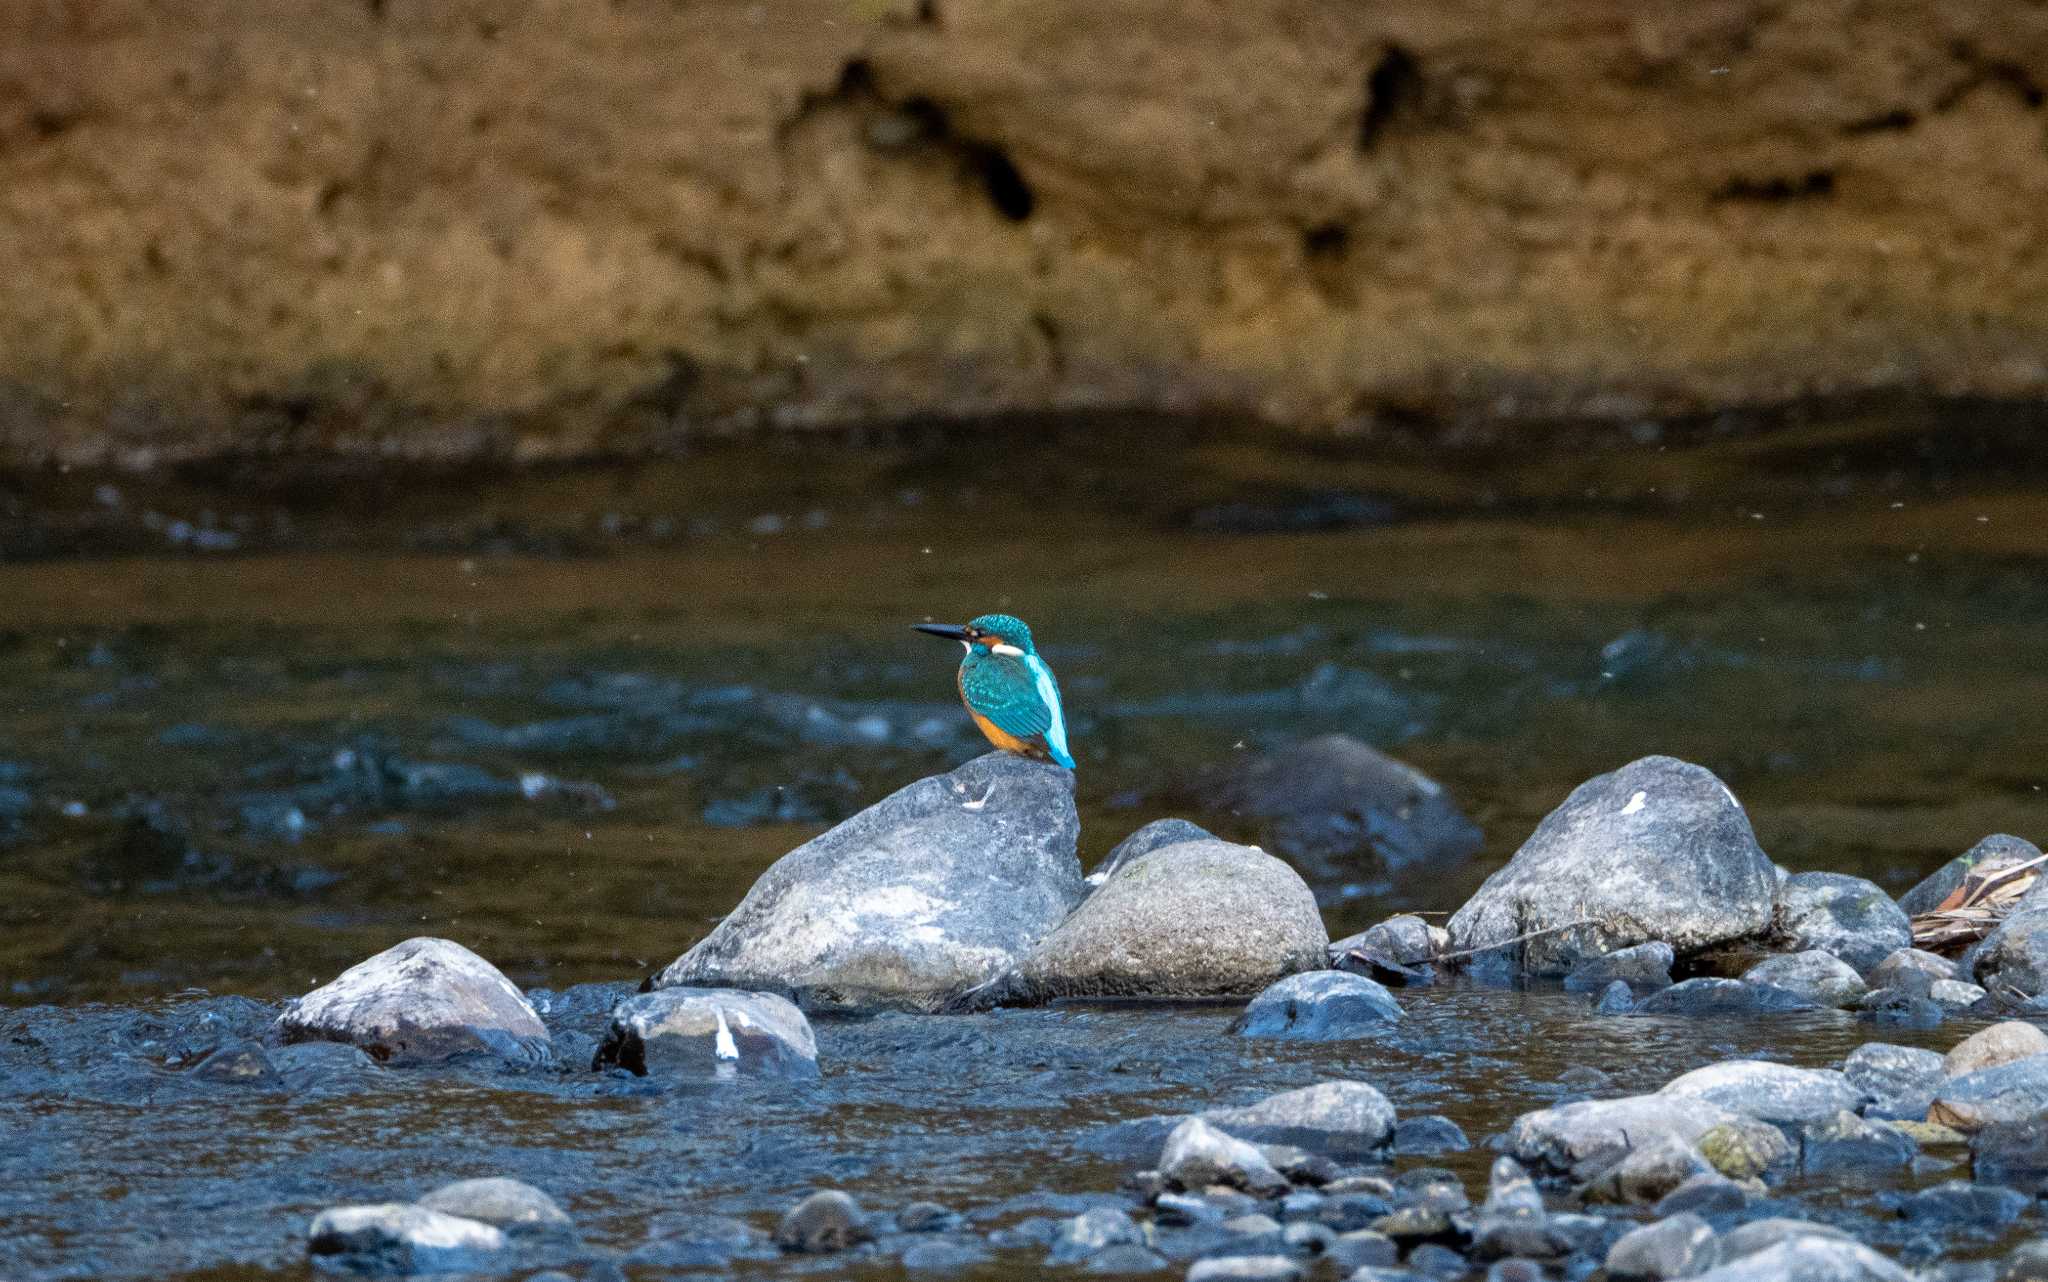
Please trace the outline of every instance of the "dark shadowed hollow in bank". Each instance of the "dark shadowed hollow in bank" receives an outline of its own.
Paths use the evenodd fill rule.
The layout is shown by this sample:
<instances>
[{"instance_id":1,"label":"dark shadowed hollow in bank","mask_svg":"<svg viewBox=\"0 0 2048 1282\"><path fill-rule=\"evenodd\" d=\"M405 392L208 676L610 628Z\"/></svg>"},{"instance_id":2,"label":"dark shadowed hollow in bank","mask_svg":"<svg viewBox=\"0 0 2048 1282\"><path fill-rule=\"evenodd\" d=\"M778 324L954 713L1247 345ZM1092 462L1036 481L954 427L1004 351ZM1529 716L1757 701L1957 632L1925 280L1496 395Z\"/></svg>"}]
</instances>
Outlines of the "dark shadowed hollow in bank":
<instances>
[{"instance_id":1,"label":"dark shadowed hollow in bank","mask_svg":"<svg viewBox=\"0 0 2048 1282\"><path fill-rule=\"evenodd\" d=\"M1936 1187L1970 1174L1969 1157L1938 1142L1865 1178L1900 1133L1830 1103L1879 1098L1983 1024L1811 1009L1704 1015L1757 957L1621 955L1558 982L1398 988L1397 1017L1362 1041L1304 1041L1335 971L1301 978L1281 1014L1217 1005L1067 1004L966 1014L813 1015L787 1077L663 1084L653 1029L684 1020L703 1065L748 1058L786 1012L650 994L627 1029L612 1008L713 930L775 860L888 794L986 751L952 695L954 660L908 626L999 610L1027 617L1066 695L1083 872L1147 822L1171 816L1272 853L1300 872L1333 940L1405 911L1441 927L1581 783L1656 753L1707 768L1780 868L1863 877L1896 897L1992 832L2040 837L2048 763L2048 477L2037 409L1881 400L1749 416L1519 432L1513 442L1386 428L1375 440L1304 443L1179 419L1020 419L752 439L652 461L446 475L325 457L231 457L155 475L48 470L0 478L0 1120L0 1270L34 1276L247 1278L305 1269L308 1223L339 1203L407 1203L454 1179L512 1176L568 1207L581 1242L520 1257L581 1276L788 1275L793 1241L867 1250L861 1276L1017 1277L1079 1269L1099 1248L1183 1277L1187 1237L1119 1237L1154 1159L1224 1160L1172 1122L1337 1077L1371 1082L1392 1106L1370 1149L1396 1187L1314 1194L1301 1166L1292 1203L1227 1207L1349 1233L1386 1220L1412 1267L1451 1240L1444 1179L1486 1196L1495 1135L1549 1182L1570 1176L1587 1115L1516 1117L1569 1100L1675 1089L1693 1129L1602 1177L1619 1203L1748 1161L1742 1090L1777 1099L1806 1164L1756 1185L1695 1184L1700 1212L1820 1219L1907 1262L2004 1258L2041 1220ZM554 1047L428 1071L382 1066L331 1042L260 1048L286 1000L415 935L458 940L524 988ZM1887 982L1822 931L1849 911L1825 879L1778 892L1758 859L1758 919L1798 937L1761 992ZM1899 1042L1898 1063L1809 1077L1673 1082L1733 1056L1833 1070L1867 1041ZM414 1264L489 1246L484 1229L432 1246L432 1206L401 1209ZM824 1188L853 1190L874 1224L819 1203L771 1242L782 1213ZM341 1216L313 1236L341 1259L386 1228ZM1208 1215L1163 1167L1148 1216ZM1641 997L1643 968L1683 984L1630 1020L1595 1013ZM1926 1009L1928 980L1894 979L1907 1016ZM1543 1234L1595 1232L1554 1200ZM1491 1217L1524 1195L1494 1171ZM1339 1278L1299 1232L1284 1250ZM1405 978L1398 931L1377 974ZM1349 1223L1344 1196L1388 1203Z\"/></svg>"}]
</instances>

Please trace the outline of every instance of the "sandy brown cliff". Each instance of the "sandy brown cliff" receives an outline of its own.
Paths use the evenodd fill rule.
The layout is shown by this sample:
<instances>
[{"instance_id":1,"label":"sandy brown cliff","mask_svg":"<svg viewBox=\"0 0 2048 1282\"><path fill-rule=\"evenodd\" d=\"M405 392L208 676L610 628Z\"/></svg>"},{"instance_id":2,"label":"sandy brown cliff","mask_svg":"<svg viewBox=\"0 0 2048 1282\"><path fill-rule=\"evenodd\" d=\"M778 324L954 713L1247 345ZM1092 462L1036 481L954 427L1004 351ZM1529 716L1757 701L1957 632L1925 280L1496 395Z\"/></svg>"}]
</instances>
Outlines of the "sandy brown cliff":
<instances>
[{"instance_id":1,"label":"sandy brown cliff","mask_svg":"<svg viewBox=\"0 0 2048 1282\"><path fill-rule=\"evenodd\" d=\"M9 0L0 19L0 455L160 458L242 444L566 454L657 443L691 431L1024 408L1130 406L1246 412L1288 424L1353 425L1384 411L1630 414L1886 386L2031 397L2048 388L2048 4L2023 0L1386 0L208 0Z\"/></svg>"}]
</instances>

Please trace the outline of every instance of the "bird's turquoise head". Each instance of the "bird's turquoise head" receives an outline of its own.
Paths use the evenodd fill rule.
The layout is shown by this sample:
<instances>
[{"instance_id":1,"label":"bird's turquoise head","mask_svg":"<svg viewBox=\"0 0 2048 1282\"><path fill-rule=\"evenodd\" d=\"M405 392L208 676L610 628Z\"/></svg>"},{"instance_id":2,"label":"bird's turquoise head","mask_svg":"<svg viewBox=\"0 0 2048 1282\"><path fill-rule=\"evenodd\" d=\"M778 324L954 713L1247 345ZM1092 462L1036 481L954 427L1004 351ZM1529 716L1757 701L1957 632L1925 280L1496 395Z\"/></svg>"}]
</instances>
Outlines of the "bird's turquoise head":
<instances>
[{"instance_id":1,"label":"bird's turquoise head","mask_svg":"<svg viewBox=\"0 0 2048 1282\"><path fill-rule=\"evenodd\" d=\"M929 624L914 625L919 631L963 642L971 652L982 655L1013 650L1025 655L1035 655L1035 647L1029 627L1020 619L1012 615L993 613L980 616L965 625Z\"/></svg>"}]
</instances>

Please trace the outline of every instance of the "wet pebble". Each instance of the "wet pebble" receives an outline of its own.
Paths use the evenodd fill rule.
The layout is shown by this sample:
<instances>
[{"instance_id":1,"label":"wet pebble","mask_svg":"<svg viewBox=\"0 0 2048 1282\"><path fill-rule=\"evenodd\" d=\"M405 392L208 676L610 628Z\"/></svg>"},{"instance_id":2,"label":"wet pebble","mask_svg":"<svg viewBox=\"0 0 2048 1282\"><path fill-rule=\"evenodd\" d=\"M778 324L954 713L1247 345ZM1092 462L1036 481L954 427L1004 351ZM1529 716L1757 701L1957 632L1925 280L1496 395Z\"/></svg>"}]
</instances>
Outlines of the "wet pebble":
<instances>
[{"instance_id":1,"label":"wet pebble","mask_svg":"<svg viewBox=\"0 0 2048 1282\"><path fill-rule=\"evenodd\" d=\"M1690 979L1649 995L1636 1005L1634 1013L1640 1015L1671 1015L1700 1016L1762 1013L1813 1009L1815 1003L1805 997L1780 989L1731 979L1702 977Z\"/></svg>"},{"instance_id":2,"label":"wet pebble","mask_svg":"<svg viewBox=\"0 0 2048 1282\"><path fill-rule=\"evenodd\" d=\"M1970 1035L1950 1050L1942 1063L1946 1076L1955 1077L2038 1055L2048 1053L2048 1034L2032 1023L2011 1020L1989 1026Z\"/></svg>"},{"instance_id":3,"label":"wet pebble","mask_svg":"<svg viewBox=\"0 0 2048 1282\"><path fill-rule=\"evenodd\" d=\"M1331 1156L1356 1159L1371 1156L1383 1148L1395 1129L1395 1110L1380 1091L1365 1082L1337 1081L1281 1092L1249 1106L1209 1110L1201 1115L1204 1120L1231 1135L1257 1143L1288 1145Z\"/></svg>"},{"instance_id":4,"label":"wet pebble","mask_svg":"<svg viewBox=\"0 0 2048 1282\"><path fill-rule=\"evenodd\" d=\"M1865 1115L1890 1119L1924 1119L1936 1092L1946 1078L1944 1058L1939 1053L1925 1049L1874 1042L1864 1044L1846 1058L1842 1070L1848 1082L1873 1100L1865 1109Z\"/></svg>"},{"instance_id":5,"label":"wet pebble","mask_svg":"<svg viewBox=\"0 0 2048 1282\"><path fill-rule=\"evenodd\" d=\"M1912 946L1911 924L1905 912L1879 887L1866 879L1836 873L1810 872L1790 876L1779 889L1772 924L1775 937L1794 951L1817 950L1833 954L1860 972L1874 968L1896 950Z\"/></svg>"},{"instance_id":6,"label":"wet pebble","mask_svg":"<svg viewBox=\"0 0 2048 1282\"><path fill-rule=\"evenodd\" d=\"M1376 1035L1402 1018L1399 1005L1383 986L1362 976L1333 971L1316 971L1288 977L1270 986L1253 999L1233 1030L1240 1036L1315 1041L1336 1041Z\"/></svg>"},{"instance_id":7,"label":"wet pebble","mask_svg":"<svg viewBox=\"0 0 2048 1282\"><path fill-rule=\"evenodd\" d=\"M982 1264L990 1258L987 1250L977 1241L944 1237L916 1242L901 1257L902 1268L915 1273L958 1273Z\"/></svg>"},{"instance_id":8,"label":"wet pebble","mask_svg":"<svg viewBox=\"0 0 2048 1282\"><path fill-rule=\"evenodd\" d=\"M842 1251L872 1240L873 1233L861 1208L849 1195L837 1190L825 1190L811 1194L785 1214L776 1229L774 1240L784 1251L813 1254Z\"/></svg>"},{"instance_id":9,"label":"wet pebble","mask_svg":"<svg viewBox=\"0 0 2048 1282\"><path fill-rule=\"evenodd\" d=\"M413 938L356 965L328 984L286 1005L274 1028L284 1042L337 1041L361 1047L380 1062L432 1062L470 1054L486 1054L517 1060L546 1060L550 1036L524 995L495 967L465 947L444 939Z\"/></svg>"},{"instance_id":10,"label":"wet pebble","mask_svg":"<svg viewBox=\"0 0 2048 1282\"><path fill-rule=\"evenodd\" d=\"M1632 988L1645 990L1666 987L1671 984L1670 969L1676 959L1671 945L1660 940L1654 940L1597 956L1587 957L1578 962L1566 976L1564 983L1567 991L1582 992L1602 991L1619 981Z\"/></svg>"},{"instance_id":11,"label":"wet pebble","mask_svg":"<svg viewBox=\"0 0 2048 1282\"><path fill-rule=\"evenodd\" d=\"M241 1041L223 1044L209 1053L191 1068L195 1078L225 1085L272 1088L284 1086L284 1079L264 1049L254 1042Z\"/></svg>"},{"instance_id":12,"label":"wet pebble","mask_svg":"<svg viewBox=\"0 0 2048 1282\"><path fill-rule=\"evenodd\" d=\"M1697 1146L1710 1165L1723 1176L1737 1181L1770 1179L1785 1172L1796 1162L1797 1148L1779 1127L1747 1117L1734 1117L1709 1129L1698 1138Z\"/></svg>"},{"instance_id":13,"label":"wet pebble","mask_svg":"<svg viewBox=\"0 0 2048 1282\"><path fill-rule=\"evenodd\" d=\"M1402 1156L1427 1156L1468 1150L1472 1145L1463 1130L1449 1118L1435 1114L1426 1114L1399 1120L1395 1125L1391 1141L1394 1152Z\"/></svg>"},{"instance_id":14,"label":"wet pebble","mask_svg":"<svg viewBox=\"0 0 2048 1282\"><path fill-rule=\"evenodd\" d=\"M1810 1122L1797 1128L1801 1169L1809 1174L1896 1170L1910 1164L1919 1151L1914 1141L1896 1128L1845 1111L1828 1120Z\"/></svg>"},{"instance_id":15,"label":"wet pebble","mask_svg":"<svg viewBox=\"0 0 2048 1282\"><path fill-rule=\"evenodd\" d=\"M1103 996L1193 997L1251 995L1290 974L1326 965L1328 938L1312 892L1293 867L1258 849L1215 839L1163 845L1126 863L1027 955L1018 968L1023 988L1035 998Z\"/></svg>"},{"instance_id":16,"label":"wet pebble","mask_svg":"<svg viewBox=\"0 0 2048 1282\"><path fill-rule=\"evenodd\" d=\"M1090 1257L1082 1264L1082 1271L1091 1274L1117 1276L1150 1274L1167 1268L1167 1259L1147 1247L1126 1243L1113 1245Z\"/></svg>"},{"instance_id":17,"label":"wet pebble","mask_svg":"<svg viewBox=\"0 0 2048 1282\"><path fill-rule=\"evenodd\" d=\"M1617 1282L1665 1282L1702 1273L1715 1262L1714 1231L1699 1214L1681 1213L1632 1229L1619 1238L1608 1251L1605 1261L1606 1274Z\"/></svg>"},{"instance_id":18,"label":"wet pebble","mask_svg":"<svg viewBox=\"0 0 2048 1282\"><path fill-rule=\"evenodd\" d=\"M1767 986L1794 993L1820 1006L1841 1008L1852 1006L1868 992L1868 986L1854 968L1831 953L1816 949L1768 958L1740 976L1744 983Z\"/></svg>"},{"instance_id":19,"label":"wet pebble","mask_svg":"<svg viewBox=\"0 0 2048 1282\"><path fill-rule=\"evenodd\" d=\"M1952 1180L1916 1192L1904 1199L1898 1210L1906 1220L1931 1222L1938 1225L1990 1229L2001 1228L2015 1221L2033 1200L2028 1194L2009 1188Z\"/></svg>"},{"instance_id":20,"label":"wet pebble","mask_svg":"<svg viewBox=\"0 0 2048 1282\"><path fill-rule=\"evenodd\" d=\"M1198 1260L1190 1268L1186 1276L1187 1282L1298 1282L1304 1275L1303 1267L1285 1255L1268 1255L1222 1256Z\"/></svg>"},{"instance_id":21,"label":"wet pebble","mask_svg":"<svg viewBox=\"0 0 2048 1282\"><path fill-rule=\"evenodd\" d=\"M1634 1147L1611 1166L1588 1182L1578 1193L1581 1201L1638 1204L1658 1202L1693 1178L1712 1172L1712 1167L1693 1145L1670 1133Z\"/></svg>"},{"instance_id":22,"label":"wet pebble","mask_svg":"<svg viewBox=\"0 0 2048 1282\"><path fill-rule=\"evenodd\" d=\"M1289 1184L1255 1145L1232 1137L1196 1117L1180 1124L1168 1137L1159 1162L1159 1170L1182 1189L1195 1192L1217 1184L1259 1192L1283 1192Z\"/></svg>"},{"instance_id":23,"label":"wet pebble","mask_svg":"<svg viewBox=\"0 0 2048 1282\"><path fill-rule=\"evenodd\" d=\"M1625 1015L1634 1013L1637 1002L1636 996L1628 983L1618 979L1610 982L1594 1005L1595 1013L1603 1015Z\"/></svg>"},{"instance_id":24,"label":"wet pebble","mask_svg":"<svg viewBox=\"0 0 2048 1282\"><path fill-rule=\"evenodd\" d=\"M898 1230L908 1233L926 1233L947 1231L958 1226L961 1222L962 1217L942 1204L928 1201L918 1201L905 1206L895 1217Z\"/></svg>"},{"instance_id":25,"label":"wet pebble","mask_svg":"<svg viewBox=\"0 0 2048 1282\"><path fill-rule=\"evenodd\" d=\"M417 1205L426 1209L490 1224L514 1236L563 1236L574 1231L570 1217L551 1196L527 1183L507 1178L495 1177L463 1180L441 1186L418 1200Z\"/></svg>"},{"instance_id":26,"label":"wet pebble","mask_svg":"<svg viewBox=\"0 0 2048 1282\"><path fill-rule=\"evenodd\" d=\"M1146 1240L1142 1230L1128 1214L1114 1207L1096 1207L1063 1222L1053 1239L1047 1262L1051 1264L1069 1264L1083 1259L1113 1245L1128 1244L1144 1245Z\"/></svg>"},{"instance_id":27,"label":"wet pebble","mask_svg":"<svg viewBox=\"0 0 2048 1282\"><path fill-rule=\"evenodd\" d=\"M1652 1212L1660 1217L1689 1213L1705 1216L1729 1214L1742 1210L1750 1204L1752 1196L1748 1187L1713 1170L1708 1170L1687 1178L1657 1202Z\"/></svg>"},{"instance_id":28,"label":"wet pebble","mask_svg":"<svg viewBox=\"0 0 2048 1282\"><path fill-rule=\"evenodd\" d=\"M1927 975L1931 981L1952 980L1959 978L1956 963L1931 952L1909 947L1895 950L1868 972L1867 981L1870 988L1877 989L1889 987L1905 972L1916 971Z\"/></svg>"}]
</instances>

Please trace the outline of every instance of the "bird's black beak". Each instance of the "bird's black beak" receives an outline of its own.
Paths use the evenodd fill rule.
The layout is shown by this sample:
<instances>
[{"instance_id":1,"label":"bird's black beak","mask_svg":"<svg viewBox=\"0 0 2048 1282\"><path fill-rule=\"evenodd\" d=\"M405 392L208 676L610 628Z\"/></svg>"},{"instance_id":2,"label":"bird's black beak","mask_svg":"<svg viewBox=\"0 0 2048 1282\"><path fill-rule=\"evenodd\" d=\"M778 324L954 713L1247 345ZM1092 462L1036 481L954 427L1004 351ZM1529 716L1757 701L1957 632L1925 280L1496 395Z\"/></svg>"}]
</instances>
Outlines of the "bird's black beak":
<instances>
[{"instance_id":1,"label":"bird's black beak","mask_svg":"<svg viewBox=\"0 0 2048 1282\"><path fill-rule=\"evenodd\" d=\"M967 637L967 629L960 625L924 623L913 625L914 629L931 635L957 641L964 641Z\"/></svg>"}]
</instances>

